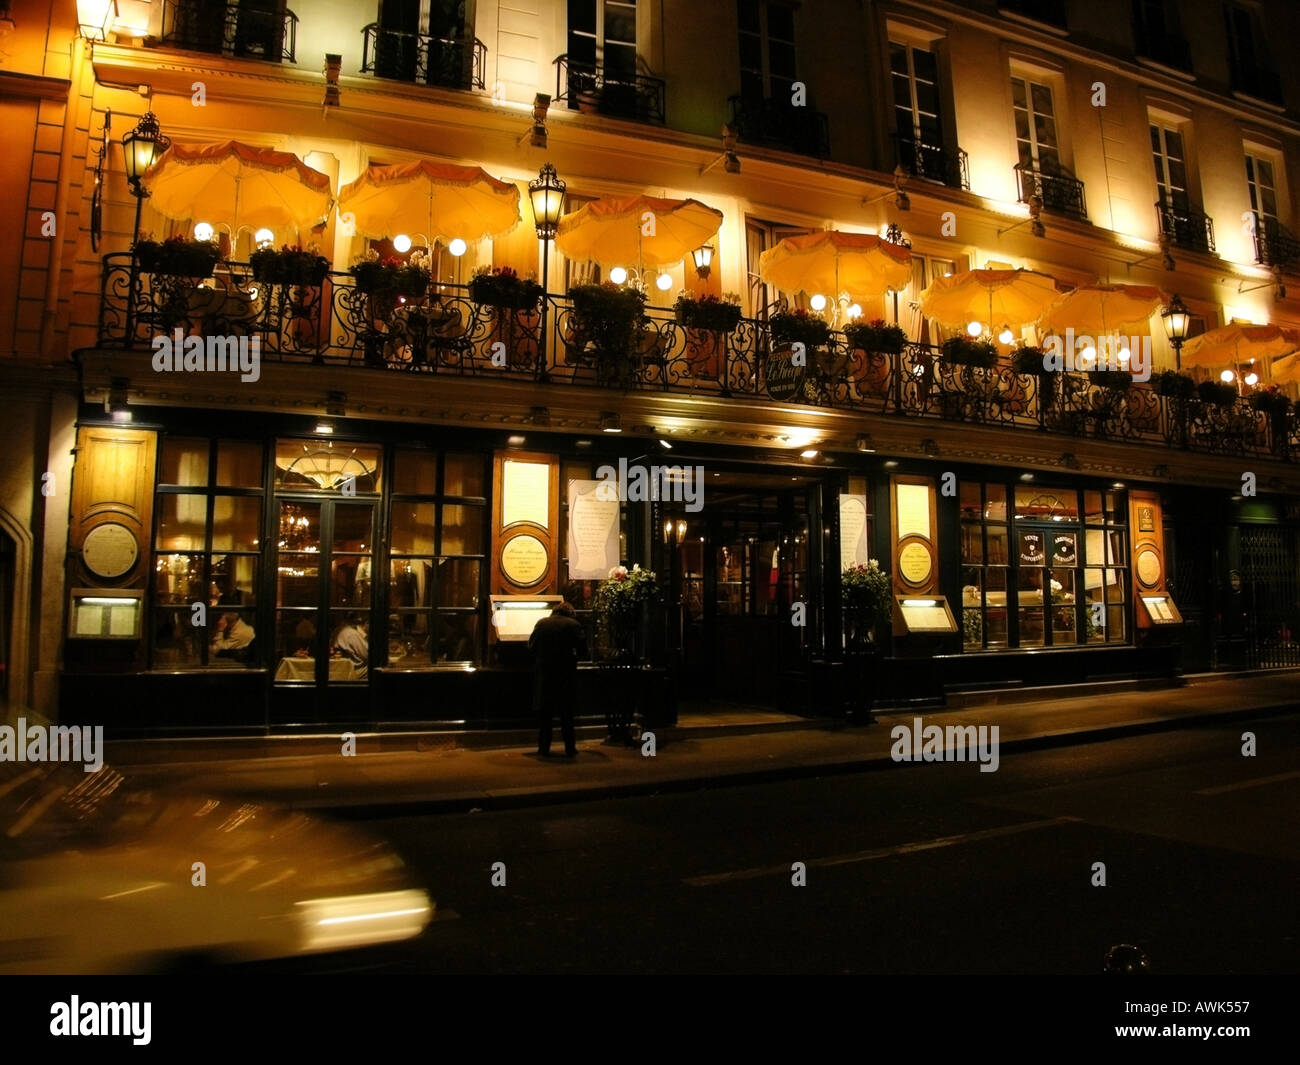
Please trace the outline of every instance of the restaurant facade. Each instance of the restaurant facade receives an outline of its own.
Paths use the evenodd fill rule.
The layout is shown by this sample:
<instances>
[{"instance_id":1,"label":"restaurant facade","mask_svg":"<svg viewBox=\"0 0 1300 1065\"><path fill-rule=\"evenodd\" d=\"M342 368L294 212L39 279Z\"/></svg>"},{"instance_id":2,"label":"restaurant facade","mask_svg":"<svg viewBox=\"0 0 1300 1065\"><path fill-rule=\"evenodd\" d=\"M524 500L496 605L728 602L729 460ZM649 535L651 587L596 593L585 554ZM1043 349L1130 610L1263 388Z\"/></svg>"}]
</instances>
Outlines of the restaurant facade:
<instances>
[{"instance_id":1,"label":"restaurant facade","mask_svg":"<svg viewBox=\"0 0 1300 1065\"><path fill-rule=\"evenodd\" d=\"M599 717L613 692L654 724L718 704L762 705L822 717L861 703L936 707L964 692L1300 665L1300 447L1294 419L1249 402L1268 364L1232 363L1238 396L1222 403L1068 371L1048 379L1014 361L1033 331L975 314L999 357L993 366L958 362L942 344L963 331L926 314L922 295L941 278L1028 268L1070 288L1099 282L1157 287L1166 297L1145 322L1123 324L1156 373L1179 366L1183 340L1238 319L1300 327L1286 280L1300 265L1286 231L1298 123L1269 93L1197 41L1195 73L1152 59L1151 26L1098 27L1081 5L739 3L704 12L630 2L543 4L533 17L494 4L344 16L325 3L270 14L231 4L222 30L181 16L187 5L119 4L88 24L67 5L16 5L10 111L34 133L25 173L7 178L24 237L8 272L5 442L17 457L0 481L0 628L8 704L126 734L218 734L329 728L510 728L531 716L525 615L566 598L586 625L592 659L580 672L582 713ZM287 155L327 180L329 205L311 225L260 227L257 214L222 216L214 193L196 193L181 215L130 168L136 134L196 153L229 140ZM444 181L450 167L481 168L519 202L519 226L493 237L358 227L342 191L363 177L425 162ZM547 197L559 196L562 214L629 197L700 201L722 217L708 243L660 264L564 254L564 227L547 232ZM906 282L817 307L818 292L770 285L759 261L785 239L827 229L874 236L911 270ZM634 666L607 666L595 612L597 587L617 565L653 570L659 592L638 625ZM840 594L842 572L872 559L889 575L892 608L865 666ZM576 289L601 281L647 292L647 311L612 359ZM186 236L212 222L222 253L202 280L143 262L131 236ZM276 277L253 265L259 248L315 244L327 262L317 277ZM419 291L363 290L366 257L425 270ZM479 271L540 279L541 297L512 306L471 281ZM795 342L777 323L791 309L827 325L825 338ZM896 351L843 326L878 319L904 333ZM1236 33L1288 27L1285 5L1263 5ZM698 308L737 301L723 325L674 308L677 292ZM38 19L67 41L66 63L35 44ZM816 29L829 19L851 26L834 40ZM1184 40L1173 20L1159 41Z\"/></svg>"}]
</instances>

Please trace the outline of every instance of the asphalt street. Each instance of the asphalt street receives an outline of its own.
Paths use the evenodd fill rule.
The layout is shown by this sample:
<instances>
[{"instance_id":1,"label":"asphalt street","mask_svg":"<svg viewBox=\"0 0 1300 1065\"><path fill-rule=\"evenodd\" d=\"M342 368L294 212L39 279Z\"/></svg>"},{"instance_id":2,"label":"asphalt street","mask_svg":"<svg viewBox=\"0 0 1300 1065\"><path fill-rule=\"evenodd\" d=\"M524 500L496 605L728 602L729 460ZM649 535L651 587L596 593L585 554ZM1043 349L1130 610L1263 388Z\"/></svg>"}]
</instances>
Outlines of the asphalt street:
<instances>
[{"instance_id":1,"label":"asphalt street","mask_svg":"<svg viewBox=\"0 0 1300 1065\"><path fill-rule=\"evenodd\" d=\"M1300 956L1295 888L1300 867L1300 716L1195 726L1184 730L1003 756L997 773L980 773L975 763L920 763L846 775L501 812L415 816L362 821L367 829L394 842L438 904L439 918L419 940L401 946L246 966L261 973L1098 973L1108 947L1126 941L1144 949L1156 974L1295 973ZM1242 757L1244 731L1257 735L1257 755ZM794 863L803 863L807 886L795 886ZM494 886L494 863L504 863L504 886Z\"/></svg>"}]
</instances>

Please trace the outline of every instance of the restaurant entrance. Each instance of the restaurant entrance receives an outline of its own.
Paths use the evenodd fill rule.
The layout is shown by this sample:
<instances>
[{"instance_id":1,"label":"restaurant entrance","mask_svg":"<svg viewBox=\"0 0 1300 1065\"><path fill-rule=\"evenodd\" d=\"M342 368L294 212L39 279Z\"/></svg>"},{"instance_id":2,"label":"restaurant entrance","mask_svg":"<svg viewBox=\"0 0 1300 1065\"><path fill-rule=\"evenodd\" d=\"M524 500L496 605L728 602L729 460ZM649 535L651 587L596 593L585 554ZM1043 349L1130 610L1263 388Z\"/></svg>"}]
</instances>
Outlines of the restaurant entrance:
<instances>
[{"instance_id":1,"label":"restaurant entrance","mask_svg":"<svg viewBox=\"0 0 1300 1065\"><path fill-rule=\"evenodd\" d=\"M669 574L668 615L668 650L676 665L678 701L714 700L762 705L778 702L786 680L804 672L807 648L814 643L821 624L810 583L815 568L810 541L809 493L816 490L815 479L806 476L713 472L705 480L705 508L690 514L678 504L664 505L660 545ZM792 625L794 603L804 604L804 626Z\"/></svg>"},{"instance_id":2,"label":"restaurant entrance","mask_svg":"<svg viewBox=\"0 0 1300 1065\"><path fill-rule=\"evenodd\" d=\"M306 721L358 721L368 717L368 682L371 670L369 643L372 618L376 503L368 501L282 496L276 500L280 534L274 578L276 647L271 723L283 725Z\"/></svg>"}]
</instances>

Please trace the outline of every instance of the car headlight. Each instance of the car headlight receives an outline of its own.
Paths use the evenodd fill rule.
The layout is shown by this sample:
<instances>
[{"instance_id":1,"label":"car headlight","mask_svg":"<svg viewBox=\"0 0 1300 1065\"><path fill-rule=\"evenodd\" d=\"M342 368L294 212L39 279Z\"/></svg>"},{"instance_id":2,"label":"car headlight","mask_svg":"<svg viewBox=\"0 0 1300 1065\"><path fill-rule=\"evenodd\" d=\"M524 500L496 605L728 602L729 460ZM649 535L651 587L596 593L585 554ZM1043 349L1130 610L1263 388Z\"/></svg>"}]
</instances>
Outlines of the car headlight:
<instances>
[{"instance_id":1,"label":"car headlight","mask_svg":"<svg viewBox=\"0 0 1300 1065\"><path fill-rule=\"evenodd\" d=\"M434 904L421 889L311 899L295 903L295 914L301 935L300 950L304 952L341 949L402 940L418 936L433 917Z\"/></svg>"}]
</instances>

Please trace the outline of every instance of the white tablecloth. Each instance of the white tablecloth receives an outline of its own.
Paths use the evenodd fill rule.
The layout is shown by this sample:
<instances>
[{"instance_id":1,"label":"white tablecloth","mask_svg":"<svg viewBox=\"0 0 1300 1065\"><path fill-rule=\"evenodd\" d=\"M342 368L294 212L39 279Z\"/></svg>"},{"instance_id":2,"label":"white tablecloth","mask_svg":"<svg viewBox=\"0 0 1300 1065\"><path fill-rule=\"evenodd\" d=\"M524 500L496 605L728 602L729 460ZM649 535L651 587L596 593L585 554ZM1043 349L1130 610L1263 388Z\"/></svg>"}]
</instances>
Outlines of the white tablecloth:
<instances>
[{"instance_id":1,"label":"white tablecloth","mask_svg":"<svg viewBox=\"0 0 1300 1065\"><path fill-rule=\"evenodd\" d=\"M274 678L277 681L302 681L313 682L315 678L315 659L310 657L286 657L281 659ZM329 681L349 681L358 679L353 663L349 659L340 657L329 659Z\"/></svg>"}]
</instances>

